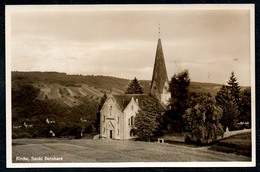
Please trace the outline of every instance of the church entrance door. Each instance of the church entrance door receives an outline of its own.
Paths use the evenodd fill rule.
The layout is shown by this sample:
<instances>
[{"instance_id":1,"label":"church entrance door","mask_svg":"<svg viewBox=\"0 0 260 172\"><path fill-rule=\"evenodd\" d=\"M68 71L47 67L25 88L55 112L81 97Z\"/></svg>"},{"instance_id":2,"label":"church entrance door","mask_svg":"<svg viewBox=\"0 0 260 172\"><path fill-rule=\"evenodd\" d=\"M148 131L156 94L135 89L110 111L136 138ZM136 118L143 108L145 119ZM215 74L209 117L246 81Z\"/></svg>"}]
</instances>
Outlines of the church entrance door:
<instances>
[{"instance_id":1,"label":"church entrance door","mask_svg":"<svg viewBox=\"0 0 260 172\"><path fill-rule=\"evenodd\" d=\"M110 139L112 139L113 134L111 133L113 133L111 129L110 132Z\"/></svg>"}]
</instances>

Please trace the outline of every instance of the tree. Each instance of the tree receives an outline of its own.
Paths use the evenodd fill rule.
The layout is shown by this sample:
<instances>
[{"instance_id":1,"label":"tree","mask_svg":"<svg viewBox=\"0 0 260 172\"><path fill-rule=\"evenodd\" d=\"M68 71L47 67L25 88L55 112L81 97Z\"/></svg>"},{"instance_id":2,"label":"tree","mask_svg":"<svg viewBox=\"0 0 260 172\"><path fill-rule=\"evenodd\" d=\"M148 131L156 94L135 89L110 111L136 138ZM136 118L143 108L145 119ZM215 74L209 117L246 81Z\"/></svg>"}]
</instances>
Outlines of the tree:
<instances>
[{"instance_id":1,"label":"tree","mask_svg":"<svg viewBox=\"0 0 260 172\"><path fill-rule=\"evenodd\" d=\"M34 113L38 113L36 111L37 107L38 107L36 102L35 101L40 91L40 89L36 88L31 85L26 85L28 84L20 86L20 89L16 90L12 89L12 113L13 111L12 117L13 119L18 120L18 119L23 120L26 118L30 118Z\"/></svg>"},{"instance_id":2,"label":"tree","mask_svg":"<svg viewBox=\"0 0 260 172\"><path fill-rule=\"evenodd\" d=\"M38 95L40 91L40 89L36 88L35 88L31 85L24 85L18 90L12 90L12 103L16 105L18 104L21 105L21 104L26 105L29 103L31 103Z\"/></svg>"},{"instance_id":3,"label":"tree","mask_svg":"<svg viewBox=\"0 0 260 172\"><path fill-rule=\"evenodd\" d=\"M189 92L189 88L190 82L189 74L188 70L185 70L177 74L173 74L175 75L171 78L170 87L171 97L180 101L187 101Z\"/></svg>"},{"instance_id":4,"label":"tree","mask_svg":"<svg viewBox=\"0 0 260 172\"><path fill-rule=\"evenodd\" d=\"M145 93L143 91L143 89L140 84L136 78L136 76L130 83L126 91L125 90L125 94L141 94Z\"/></svg>"},{"instance_id":5,"label":"tree","mask_svg":"<svg viewBox=\"0 0 260 172\"><path fill-rule=\"evenodd\" d=\"M95 127L97 132L99 133L100 129L100 111L102 108L107 98L107 94L105 92L102 98L101 96L100 102L98 106L98 112L96 114Z\"/></svg>"},{"instance_id":6,"label":"tree","mask_svg":"<svg viewBox=\"0 0 260 172\"><path fill-rule=\"evenodd\" d=\"M232 70L231 75L228 81L228 83L227 81L230 91L230 93L234 98L238 106L240 103L240 87L237 81L237 77L236 79L234 72Z\"/></svg>"},{"instance_id":7,"label":"tree","mask_svg":"<svg viewBox=\"0 0 260 172\"><path fill-rule=\"evenodd\" d=\"M241 113L241 108L240 87L235 76L234 72L232 71L228 81L228 85L226 86L222 86L222 87L215 97L218 105L223 109L224 114L222 119L221 120L222 125L226 128L227 127L231 130L235 130L237 129L237 125L238 119Z\"/></svg>"},{"instance_id":8,"label":"tree","mask_svg":"<svg viewBox=\"0 0 260 172\"><path fill-rule=\"evenodd\" d=\"M177 132L181 132L185 129L185 125L182 117L188 107L189 91L190 80L188 70L185 70L175 75L171 78L170 87L171 96L170 103L170 110L166 112L166 121L171 124L173 130Z\"/></svg>"},{"instance_id":9,"label":"tree","mask_svg":"<svg viewBox=\"0 0 260 172\"><path fill-rule=\"evenodd\" d=\"M251 89L249 88L247 88L241 92L241 104L240 102L241 107L241 111L239 115L239 121L242 122L249 122L249 126L251 126Z\"/></svg>"},{"instance_id":10,"label":"tree","mask_svg":"<svg viewBox=\"0 0 260 172\"><path fill-rule=\"evenodd\" d=\"M191 132L191 140L196 141L200 143L206 143L206 144L217 140L221 137L223 136L224 132L222 127L219 121L221 119L223 111L222 110L219 106L217 106L214 100L211 96L210 94L199 94L194 97L194 98L191 103L192 106L186 110L184 115L183 116L183 117L187 122L189 129Z\"/></svg>"},{"instance_id":11,"label":"tree","mask_svg":"<svg viewBox=\"0 0 260 172\"><path fill-rule=\"evenodd\" d=\"M215 97L217 104L217 105L221 107L223 111L223 117L220 121L222 125L226 128L227 126L230 130L234 130L237 128L238 116L239 115L238 106L233 95L232 95L230 87L223 85Z\"/></svg>"},{"instance_id":12,"label":"tree","mask_svg":"<svg viewBox=\"0 0 260 172\"><path fill-rule=\"evenodd\" d=\"M149 140L150 142L150 139L155 133L158 129L159 128L159 124L158 120L162 114L162 112L160 104L159 105L158 100L151 95L148 95L142 102L140 106L141 109L137 114L135 118L135 126L134 133L138 135L139 136L141 140Z\"/></svg>"}]
</instances>

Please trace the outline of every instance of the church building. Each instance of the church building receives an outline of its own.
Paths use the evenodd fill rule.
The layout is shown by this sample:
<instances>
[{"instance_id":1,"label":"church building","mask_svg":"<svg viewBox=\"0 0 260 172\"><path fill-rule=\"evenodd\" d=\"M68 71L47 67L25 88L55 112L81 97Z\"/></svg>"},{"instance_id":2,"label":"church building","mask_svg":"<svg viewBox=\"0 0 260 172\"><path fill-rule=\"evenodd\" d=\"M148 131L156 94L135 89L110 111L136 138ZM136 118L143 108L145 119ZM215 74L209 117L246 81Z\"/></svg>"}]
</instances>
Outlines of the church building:
<instances>
[{"instance_id":1,"label":"church building","mask_svg":"<svg viewBox=\"0 0 260 172\"><path fill-rule=\"evenodd\" d=\"M136 115L140 109L140 105L147 96L147 94L129 94L115 95L109 94L107 98L100 111L100 138L114 139L123 140L133 139L137 137L132 131L134 127L135 122L134 121ZM170 92L168 92L169 88L169 84L162 46L161 39L158 39L157 47L154 66L152 80L150 89L150 93L157 98L161 105L166 109L169 100L171 96Z\"/></svg>"}]
</instances>

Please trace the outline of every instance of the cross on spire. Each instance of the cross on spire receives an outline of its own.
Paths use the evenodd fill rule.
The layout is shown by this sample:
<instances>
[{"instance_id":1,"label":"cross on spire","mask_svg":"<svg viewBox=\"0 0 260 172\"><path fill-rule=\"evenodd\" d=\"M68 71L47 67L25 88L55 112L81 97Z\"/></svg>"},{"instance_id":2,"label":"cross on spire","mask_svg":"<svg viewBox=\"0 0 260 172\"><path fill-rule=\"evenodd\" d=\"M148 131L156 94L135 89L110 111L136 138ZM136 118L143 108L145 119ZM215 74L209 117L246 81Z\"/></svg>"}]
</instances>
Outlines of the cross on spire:
<instances>
[{"instance_id":1,"label":"cross on spire","mask_svg":"<svg viewBox=\"0 0 260 172\"><path fill-rule=\"evenodd\" d=\"M168 87L168 79L166 67L164 57L162 45L160 37L158 40L155 58L154 66L151 84L150 89L150 93L159 99L162 104L167 105L168 98L170 97L170 93L166 93L164 92L165 88L167 91ZM167 90L166 88L167 86ZM160 31L159 32L160 34Z\"/></svg>"},{"instance_id":2,"label":"cross on spire","mask_svg":"<svg viewBox=\"0 0 260 172\"><path fill-rule=\"evenodd\" d=\"M159 39L160 37L160 23L159 26L158 30L159 28Z\"/></svg>"}]
</instances>

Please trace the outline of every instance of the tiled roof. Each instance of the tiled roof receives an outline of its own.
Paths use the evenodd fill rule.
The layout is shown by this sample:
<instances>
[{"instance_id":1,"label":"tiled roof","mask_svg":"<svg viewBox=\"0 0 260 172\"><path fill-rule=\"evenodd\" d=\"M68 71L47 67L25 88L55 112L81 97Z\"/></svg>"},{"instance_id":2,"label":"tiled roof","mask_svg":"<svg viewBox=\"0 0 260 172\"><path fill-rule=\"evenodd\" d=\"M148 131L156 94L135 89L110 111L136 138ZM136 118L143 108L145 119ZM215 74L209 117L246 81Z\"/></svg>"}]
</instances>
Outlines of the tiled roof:
<instances>
[{"instance_id":1,"label":"tiled roof","mask_svg":"<svg viewBox=\"0 0 260 172\"><path fill-rule=\"evenodd\" d=\"M123 111L129 103L131 100L133 96L134 100L138 99L138 103L140 104L145 98L146 96L147 98L147 94L124 94L120 95L113 95L113 96L115 99L121 110Z\"/></svg>"},{"instance_id":2,"label":"tiled roof","mask_svg":"<svg viewBox=\"0 0 260 172\"><path fill-rule=\"evenodd\" d=\"M138 104L140 105L144 99L149 95L145 94L124 94L122 95L113 95L113 97L114 97L116 101L119 106L119 108L123 111L129 103L131 100L133 96L134 100L138 99ZM160 107L162 111L166 110L166 107L164 106L158 101Z\"/></svg>"}]
</instances>

